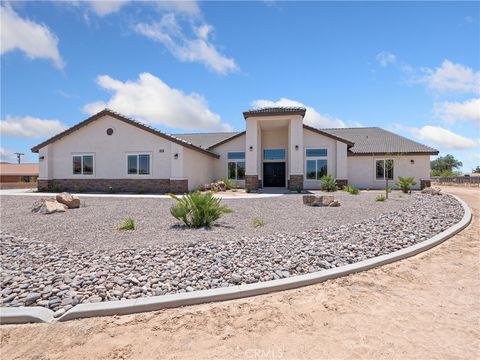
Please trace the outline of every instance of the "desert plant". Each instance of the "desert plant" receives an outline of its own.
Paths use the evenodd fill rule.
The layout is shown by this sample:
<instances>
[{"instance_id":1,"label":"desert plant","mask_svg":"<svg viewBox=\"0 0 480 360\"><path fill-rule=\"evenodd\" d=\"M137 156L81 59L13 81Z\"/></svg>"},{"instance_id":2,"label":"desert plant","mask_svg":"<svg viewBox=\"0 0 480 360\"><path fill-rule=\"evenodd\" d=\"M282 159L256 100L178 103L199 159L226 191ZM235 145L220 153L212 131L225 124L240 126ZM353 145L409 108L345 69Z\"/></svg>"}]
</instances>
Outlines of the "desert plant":
<instances>
[{"instance_id":1,"label":"desert plant","mask_svg":"<svg viewBox=\"0 0 480 360\"><path fill-rule=\"evenodd\" d=\"M298 184L295 188L295 189L297 193L301 193L302 191L302 189Z\"/></svg>"},{"instance_id":2,"label":"desert plant","mask_svg":"<svg viewBox=\"0 0 480 360\"><path fill-rule=\"evenodd\" d=\"M321 177L320 182L320 186L321 190L329 192L333 192L337 190L337 186L336 181L333 177L334 176L327 175L325 175Z\"/></svg>"},{"instance_id":3,"label":"desert plant","mask_svg":"<svg viewBox=\"0 0 480 360\"><path fill-rule=\"evenodd\" d=\"M168 194L177 202L170 210L171 214L178 220L182 221L187 226L192 228L209 227L225 213L230 213L233 211L226 206L220 204L222 199L214 197L211 192L203 193L198 191L186 194L182 197L178 197L172 194Z\"/></svg>"},{"instance_id":4,"label":"desert plant","mask_svg":"<svg viewBox=\"0 0 480 360\"><path fill-rule=\"evenodd\" d=\"M135 230L135 223L133 218L129 217L127 217L118 228L118 230Z\"/></svg>"},{"instance_id":5,"label":"desert plant","mask_svg":"<svg viewBox=\"0 0 480 360\"><path fill-rule=\"evenodd\" d=\"M226 178L222 180L225 183L227 190L232 190L237 188L236 182L235 181L231 179Z\"/></svg>"},{"instance_id":6,"label":"desert plant","mask_svg":"<svg viewBox=\"0 0 480 360\"><path fill-rule=\"evenodd\" d=\"M109 186L108 189L108 193L112 194L115 193L115 189L111 186Z\"/></svg>"},{"instance_id":7,"label":"desert plant","mask_svg":"<svg viewBox=\"0 0 480 360\"><path fill-rule=\"evenodd\" d=\"M53 192L57 193L61 192L61 190L60 186L56 185L55 185L53 186L52 186L50 191Z\"/></svg>"},{"instance_id":8,"label":"desert plant","mask_svg":"<svg viewBox=\"0 0 480 360\"><path fill-rule=\"evenodd\" d=\"M143 186L138 186L137 190L137 194L144 194L145 192L145 190Z\"/></svg>"},{"instance_id":9,"label":"desert plant","mask_svg":"<svg viewBox=\"0 0 480 360\"><path fill-rule=\"evenodd\" d=\"M342 190L349 193L353 195L358 195L360 191L359 190L359 189L354 186L346 185L344 185Z\"/></svg>"},{"instance_id":10,"label":"desert plant","mask_svg":"<svg viewBox=\"0 0 480 360\"><path fill-rule=\"evenodd\" d=\"M251 191L252 190L248 187L246 187L245 190L246 193L250 193Z\"/></svg>"},{"instance_id":11,"label":"desert plant","mask_svg":"<svg viewBox=\"0 0 480 360\"><path fill-rule=\"evenodd\" d=\"M85 193L86 191L86 189L82 186L78 188L78 192L81 193Z\"/></svg>"},{"instance_id":12,"label":"desert plant","mask_svg":"<svg viewBox=\"0 0 480 360\"><path fill-rule=\"evenodd\" d=\"M261 227L265 225L265 223L263 219L256 217L257 218L253 218L252 223L254 227Z\"/></svg>"},{"instance_id":13,"label":"desert plant","mask_svg":"<svg viewBox=\"0 0 480 360\"><path fill-rule=\"evenodd\" d=\"M386 199L385 195L381 194L379 195L377 195L375 199L375 201L382 202L386 200Z\"/></svg>"},{"instance_id":14,"label":"desert plant","mask_svg":"<svg viewBox=\"0 0 480 360\"><path fill-rule=\"evenodd\" d=\"M399 187L403 193L407 193L410 191L411 187L417 184L417 183L414 177L399 177L395 185Z\"/></svg>"}]
</instances>

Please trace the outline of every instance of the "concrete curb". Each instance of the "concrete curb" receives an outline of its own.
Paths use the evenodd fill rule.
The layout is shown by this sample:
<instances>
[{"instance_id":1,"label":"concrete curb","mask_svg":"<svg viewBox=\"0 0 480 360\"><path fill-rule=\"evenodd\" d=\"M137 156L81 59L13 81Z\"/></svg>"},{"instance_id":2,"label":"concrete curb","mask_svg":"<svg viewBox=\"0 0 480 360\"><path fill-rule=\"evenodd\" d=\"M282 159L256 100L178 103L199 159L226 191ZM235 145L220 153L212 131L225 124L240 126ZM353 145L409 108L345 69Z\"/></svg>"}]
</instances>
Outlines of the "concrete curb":
<instances>
[{"instance_id":1,"label":"concrete curb","mask_svg":"<svg viewBox=\"0 0 480 360\"><path fill-rule=\"evenodd\" d=\"M279 291L297 288L322 282L354 273L367 270L413 256L425 251L445 241L465 228L470 224L472 217L471 210L465 202L456 196L450 194L460 202L464 210L464 216L457 224L427 240L412 246L384 255L341 267L287 278L251 284L177 294L149 297L136 299L85 304L79 304L71 309L57 320L61 321L98 316L123 315L142 312L155 311L162 309L243 298ZM22 318L10 318L9 314L2 311L0 315L2 323L23 323ZM23 309L23 314L28 314L30 309L37 311L38 307L16 309ZM49 322L53 318L53 312L47 309L43 309L51 314ZM32 315L30 318L39 318Z\"/></svg>"},{"instance_id":2,"label":"concrete curb","mask_svg":"<svg viewBox=\"0 0 480 360\"><path fill-rule=\"evenodd\" d=\"M35 323L50 322L53 318L54 312L44 307L17 307L15 308L0 308L0 324L12 324Z\"/></svg>"}]
</instances>

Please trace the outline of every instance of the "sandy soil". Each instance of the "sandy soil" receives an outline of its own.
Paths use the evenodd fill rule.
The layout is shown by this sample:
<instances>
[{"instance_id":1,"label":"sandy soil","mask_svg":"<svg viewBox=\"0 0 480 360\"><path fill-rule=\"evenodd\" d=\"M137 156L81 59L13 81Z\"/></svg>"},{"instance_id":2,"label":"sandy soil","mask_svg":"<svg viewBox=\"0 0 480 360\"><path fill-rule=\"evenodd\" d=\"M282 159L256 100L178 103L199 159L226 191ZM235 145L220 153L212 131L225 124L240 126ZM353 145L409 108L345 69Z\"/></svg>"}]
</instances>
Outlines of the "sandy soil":
<instances>
[{"instance_id":1,"label":"sandy soil","mask_svg":"<svg viewBox=\"0 0 480 360\"><path fill-rule=\"evenodd\" d=\"M438 247L413 258L366 272L300 289L246 299L135 315L89 319L61 323L1 327L1 359L230 359L298 359L365 358L472 359L480 357L480 242L479 235L480 191L476 189L448 187L447 190L460 196L468 202L475 214L473 222L467 229Z\"/></svg>"}]
</instances>

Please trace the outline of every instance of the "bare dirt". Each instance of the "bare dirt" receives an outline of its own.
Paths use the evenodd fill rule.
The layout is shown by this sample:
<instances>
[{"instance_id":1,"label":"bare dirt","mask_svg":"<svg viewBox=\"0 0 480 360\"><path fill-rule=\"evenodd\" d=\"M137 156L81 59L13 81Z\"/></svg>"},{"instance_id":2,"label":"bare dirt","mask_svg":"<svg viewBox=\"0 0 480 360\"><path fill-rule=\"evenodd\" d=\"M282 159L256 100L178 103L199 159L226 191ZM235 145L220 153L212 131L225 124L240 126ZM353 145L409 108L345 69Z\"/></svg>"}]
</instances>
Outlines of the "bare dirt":
<instances>
[{"instance_id":1,"label":"bare dirt","mask_svg":"<svg viewBox=\"0 0 480 360\"><path fill-rule=\"evenodd\" d=\"M439 246L415 257L376 269L300 289L245 299L127 316L86 319L63 323L1 326L1 359L243 359L341 359L366 358L471 359L480 358L480 191L476 189L448 187L444 189L463 198L475 212L473 222L468 228Z\"/></svg>"}]
</instances>

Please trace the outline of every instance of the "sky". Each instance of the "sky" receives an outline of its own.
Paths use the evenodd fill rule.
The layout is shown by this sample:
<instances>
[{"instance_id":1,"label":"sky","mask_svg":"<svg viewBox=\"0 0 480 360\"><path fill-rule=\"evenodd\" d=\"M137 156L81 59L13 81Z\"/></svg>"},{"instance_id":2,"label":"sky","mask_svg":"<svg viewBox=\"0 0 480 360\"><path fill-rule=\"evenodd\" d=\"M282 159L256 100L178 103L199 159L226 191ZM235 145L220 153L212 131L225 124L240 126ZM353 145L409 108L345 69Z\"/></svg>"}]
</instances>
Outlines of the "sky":
<instances>
[{"instance_id":1,"label":"sky","mask_svg":"<svg viewBox=\"0 0 480 360\"><path fill-rule=\"evenodd\" d=\"M263 1L255 2L161 2L113 1L13 2L1 1L1 102L0 121L1 143L0 154L2 161L15 161L14 152L25 153L23 161L38 162L37 155L31 153L30 148L106 107L170 133L213 131L242 131L245 127L242 112L248 109L269 106L303 106L307 108L306 123L319 128L370 126L381 127L438 149L441 155L452 154L464 164L463 171L468 172L480 162L480 2L296 2Z\"/></svg>"}]
</instances>

